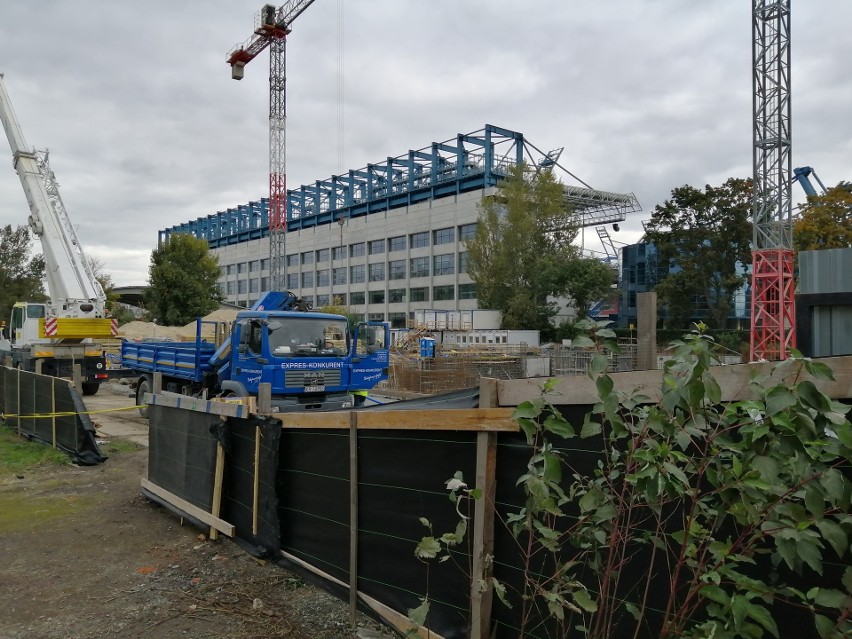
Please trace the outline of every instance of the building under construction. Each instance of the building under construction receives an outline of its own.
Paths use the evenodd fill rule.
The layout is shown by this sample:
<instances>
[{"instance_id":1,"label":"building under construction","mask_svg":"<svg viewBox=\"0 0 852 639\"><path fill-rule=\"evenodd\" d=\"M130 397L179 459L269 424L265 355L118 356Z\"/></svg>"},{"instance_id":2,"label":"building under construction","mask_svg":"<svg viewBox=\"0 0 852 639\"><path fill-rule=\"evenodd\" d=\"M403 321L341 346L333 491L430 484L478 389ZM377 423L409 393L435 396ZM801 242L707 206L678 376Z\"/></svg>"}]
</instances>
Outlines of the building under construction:
<instances>
[{"instance_id":1,"label":"building under construction","mask_svg":"<svg viewBox=\"0 0 852 639\"><path fill-rule=\"evenodd\" d=\"M481 200L493 192L512 166L524 164L532 170L555 170L563 183L565 200L574 210L578 226L596 226L625 220L627 214L641 209L634 195L592 189L559 164L561 149L543 153L520 133L488 124L481 130L436 143L288 191L286 206L287 230L278 275L287 289L296 292L317 307L338 303L365 319L389 322L392 327L405 327L419 309L464 310L477 308L476 289L466 271L465 241L474 234ZM260 199L159 231L160 243L173 233L189 233L206 240L222 267L220 286L227 302L249 306L272 285L268 198Z\"/></svg>"}]
</instances>

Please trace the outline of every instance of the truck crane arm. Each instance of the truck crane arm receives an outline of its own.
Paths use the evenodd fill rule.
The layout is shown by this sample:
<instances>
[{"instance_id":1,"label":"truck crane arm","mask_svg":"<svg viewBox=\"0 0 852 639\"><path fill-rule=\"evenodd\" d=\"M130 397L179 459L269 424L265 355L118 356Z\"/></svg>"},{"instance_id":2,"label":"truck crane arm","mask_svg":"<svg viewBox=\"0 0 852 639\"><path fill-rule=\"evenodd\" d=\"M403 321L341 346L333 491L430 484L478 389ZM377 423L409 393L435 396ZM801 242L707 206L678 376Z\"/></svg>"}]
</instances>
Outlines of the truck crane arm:
<instances>
[{"instance_id":1,"label":"truck crane arm","mask_svg":"<svg viewBox=\"0 0 852 639\"><path fill-rule=\"evenodd\" d=\"M45 261L48 290L54 309L62 309L65 317L104 317L105 293L93 275L60 197L55 177L49 166L47 152L40 153L29 149L5 87L2 74L0 74L0 117L13 154L13 163L22 185L30 208L29 225L41 242Z\"/></svg>"}]
</instances>

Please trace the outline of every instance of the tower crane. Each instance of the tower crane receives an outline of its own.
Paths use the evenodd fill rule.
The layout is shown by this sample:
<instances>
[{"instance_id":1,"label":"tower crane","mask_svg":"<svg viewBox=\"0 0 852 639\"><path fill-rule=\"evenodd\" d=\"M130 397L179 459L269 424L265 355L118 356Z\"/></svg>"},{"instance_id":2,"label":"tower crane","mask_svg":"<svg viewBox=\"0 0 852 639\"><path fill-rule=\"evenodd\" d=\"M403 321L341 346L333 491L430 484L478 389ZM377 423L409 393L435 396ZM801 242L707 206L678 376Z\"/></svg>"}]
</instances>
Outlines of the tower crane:
<instances>
[{"instance_id":1,"label":"tower crane","mask_svg":"<svg viewBox=\"0 0 852 639\"><path fill-rule=\"evenodd\" d=\"M270 4L265 4L256 16L254 32L246 41L235 46L227 55L226 61L232 67L232 78L238 80L244 78L244 67L266 48L270 47L269 93L269 199L268 208L270 255L270 290L285 290L285 245L287 228L286 195L286 36L291 32L291 23L316 0L290 0L278 8Z\"/></svg>"},{"instance_id":2,"label":"tower crane","mask_svg":"<svg viewBox=\"0 0 852 639\"><path fill-rule=\"evenodd\" d=\"M750 357L752 361L785 359L790 348L795 348L794 254L792 240L792 196L790 69L790 0L753 0L752 18L753 96L753 228Z\"/></svg>"}]
</instances>

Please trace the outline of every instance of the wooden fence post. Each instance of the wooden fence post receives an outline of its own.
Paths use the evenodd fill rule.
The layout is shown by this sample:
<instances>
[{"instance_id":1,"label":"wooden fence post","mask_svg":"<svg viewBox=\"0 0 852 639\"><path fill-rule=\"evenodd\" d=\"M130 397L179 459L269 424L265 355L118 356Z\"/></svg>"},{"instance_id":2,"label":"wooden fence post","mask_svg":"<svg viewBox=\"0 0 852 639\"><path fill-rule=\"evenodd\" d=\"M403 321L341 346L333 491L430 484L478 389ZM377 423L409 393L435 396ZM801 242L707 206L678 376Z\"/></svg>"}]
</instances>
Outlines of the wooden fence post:
<instances>
[{"instance_id":1,"label":"wooden fence post","mask_svg":"<svg viewBox=\"0 0 852 639\"><path fill-rule=\"evenodd\" d=\"M82 368L80 364L73 364L72 382L74 387L78 392L82 393Z\"/></svg>"},{"instance_id":2,"label":"wooden fence post","mask_svg":"<svg viewBox=\"0 0 852 639\"><path fill-rule=\"evenodd\" d=\"M473 550L471 582L470 639L489 639L491 635L491 614L493 599L493 587L488 580L492 575L492 563L489 558L493 555L495 510L497 433L492 432L479 432L477 436L476 455L476 475L474 487L482 490L482 496L474 504ZM480 408L493 408L498 406L497 389L497 380L483 378L480 383Z\"/></svg>"},{"instance_id":3,"label":"wooden fence post","mask_svg":"<svg viewBox=\"0 0 852 639\"><path fill-rule=\"evenodd\" d=\"M359 479L358 468L358 454L357 411L353 410L349 412L350 424L349 434L350 472L350 553L349 576L349 600L351 621L352 625L356 625L358 594L358 483Z\"/></svg>"},{"instance_id":4,"label":"wooden fence post","mask_svg":"<svg viewBox=\"0 0 852 639\"><path fill-rule=\"evenodd\" d=\"M258 385L257 408L257 413L261 415L267 415L272 412L271 401L271 390L272 386L271 383L262 383Z\"/></svg>"}]
</instances>

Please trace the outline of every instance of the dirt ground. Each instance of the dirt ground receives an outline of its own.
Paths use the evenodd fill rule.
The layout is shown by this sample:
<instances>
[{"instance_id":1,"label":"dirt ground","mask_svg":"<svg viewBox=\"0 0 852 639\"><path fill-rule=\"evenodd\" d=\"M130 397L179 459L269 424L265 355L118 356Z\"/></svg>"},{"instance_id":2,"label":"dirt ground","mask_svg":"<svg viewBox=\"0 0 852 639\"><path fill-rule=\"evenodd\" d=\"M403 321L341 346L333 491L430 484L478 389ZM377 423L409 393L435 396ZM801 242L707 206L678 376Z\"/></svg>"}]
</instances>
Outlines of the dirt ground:
<instances>
[{"instance_id":1,"label":"dirt ground","mask_svg":"<svg viewBox=\"0 0 852 639\"><path fill-rule=\"evenodd\" d=\"M197 529L140 495L139 483L146 470L147 450L128 440L114 437L101 447L111 458L96 467L41 467L16 476L0 477L0 639L32 639L116 637L125 638L269 639L285 637L295 639L389 638L396 636L361 614L352 626L348 606L275 564L256 561L227 538L212 542Z\"/></svg>"}]
</instances>

